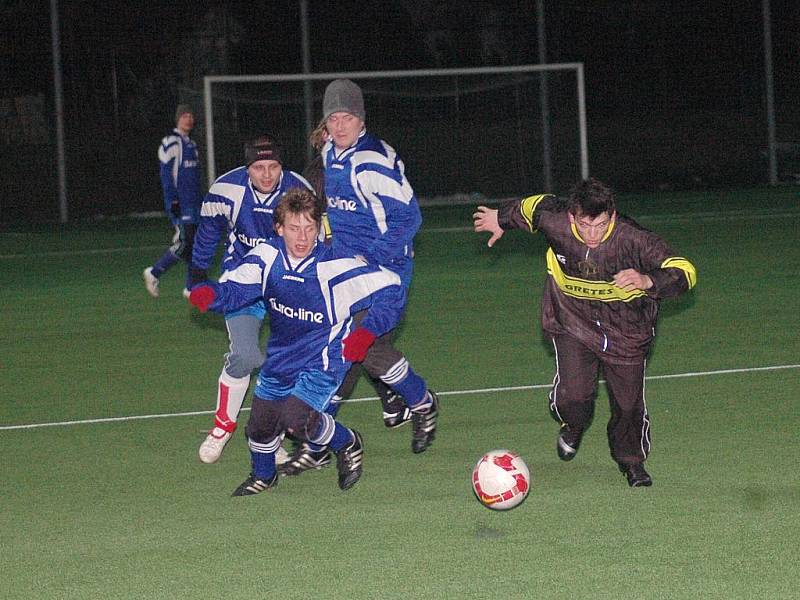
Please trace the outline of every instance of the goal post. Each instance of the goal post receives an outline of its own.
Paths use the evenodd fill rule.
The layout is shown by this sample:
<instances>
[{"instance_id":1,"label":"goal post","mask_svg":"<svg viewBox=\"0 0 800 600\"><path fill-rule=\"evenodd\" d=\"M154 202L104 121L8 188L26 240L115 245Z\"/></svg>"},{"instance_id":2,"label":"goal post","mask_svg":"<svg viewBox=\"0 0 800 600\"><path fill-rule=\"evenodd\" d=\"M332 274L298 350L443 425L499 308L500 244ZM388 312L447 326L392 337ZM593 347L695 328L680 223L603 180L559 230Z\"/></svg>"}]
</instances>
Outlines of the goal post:
<instances>
[{"instance_id":1,"label":"goal post","mask_svg":"<svg viewBox=\"0 0 800 600\"><path fill-rule=\"evenodd\" d=\"M495 182L486 195L511 194L514 178L521 191L545 191L541 183L551 177L539 177L537 167L550 168L549 161L542 162L542 156L551 156L551 142L543 116L559 125L554 127L556 167L565 173L557 181L564 184L589 177L586 103L583 62L470 68L247 75L216 75L204 77L203 99L205 123L207 173L209 185L222 173L241 164L241 143L248 137L268 130L290 148L291 168L300 170L300 160L310 159L308 136L320 119L323 90L332 79L352 78L364 91L368 130L395 147L408 168L412 164L417 170L410 178L419 195L443 197L477 192L485 181ZM423 194L417 189L420 172L437 171L422 177ZM552 96L544 109L543 92ZM503 186L498 183L501 178L508 180Z\"/></svg>"}]
</instances>

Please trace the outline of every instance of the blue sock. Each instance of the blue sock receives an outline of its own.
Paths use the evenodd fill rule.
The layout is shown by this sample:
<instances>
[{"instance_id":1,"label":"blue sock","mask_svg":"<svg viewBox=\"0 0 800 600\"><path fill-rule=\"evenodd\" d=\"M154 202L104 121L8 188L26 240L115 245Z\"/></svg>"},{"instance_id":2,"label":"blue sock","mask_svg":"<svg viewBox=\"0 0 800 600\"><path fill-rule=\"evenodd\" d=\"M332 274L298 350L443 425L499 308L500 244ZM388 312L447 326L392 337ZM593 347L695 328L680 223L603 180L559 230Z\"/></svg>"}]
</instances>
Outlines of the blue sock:
<instances>
[{"instance_id":1,"label":"blue sock","mask_svg":"<svg viewBox=\"0 0 800 600\"><path fill-rule=\"evenodd\" d=\"M334 430L331 439L326 446L336 452L353 441L353 437L352 431L338 422L334 420ZM318 430L315 434L312 439L317 439L329 425L323 419L318 426ZM318 452L327 447L308 441L307 444L313 451Z\"/></svg>"},{"instance_id":2,"label":"blue sock","mask_svg":"<svg viewBox=\"0 0 800 600\"><path fill-rule=\"evenodd\" d=\"M171 250L167 250L156 262L152 268L152 273L155 277L159 277L168 270L180 260Z\"/></svg>"},{"instance_id":3,"label":"blue sock","mask_svg":"<svg viewBox=\"0 0 800 600\"><path fill-rule=\"evenodd\" d=\"M413 410L429 400L427 392L427 386L424 380L409 367L406 376L398 382L394 383L386 382L393 390L404 398L408 406Z\"/></svg>"},{"instance_id":4,"label":"blue sock","mask_svg":"<svg viewBox=\"0 0 800 600\"><path fill-rule=\"evenodd\" d=\"M412 412L424 413L428 413L430 409L433 405L433 400L430 394L426 391L425 395L422 401L413 405L414 406L409 406Z\"/></svg>"},{"instance_id":5,"label":"blue sock","mask_svg":"<svg viewBox=\"0 0 800 600\"><path fill-rule=\"evenodd\" d=\"M268 480L273 477L276 471L275 460L275 454L272 452L267 453L259 452L255 452L251 450L251 462L253 474L255 478L263 480Z\"/></svg>"},{"instance_id":6,"label":"blue sock","mask_svg":"<svg viewBox=\"0 0 800 600\"><path fill-rule=\"evenodd\" d=\"M334 452L337 452L346 446L353 442L354 436L351 430L337 422L335 425L334 434L329 446Z\"/></svg>"},{"instance_id":7,"label":"blue sock","mask_svg":"<svg viewBox=\"0 0 800 600\"><path fill-rule=\"evenodd\" d=\"M334 418L339 411L341 398L337 396L335 396L324 412ZM307 443L310 449L316 452L319 452L326 447L309 441ZM321 433L321 430L324 426L324 422L320 422L320 431L315 432L315 436Z\"/></svg>"}]
</instances>

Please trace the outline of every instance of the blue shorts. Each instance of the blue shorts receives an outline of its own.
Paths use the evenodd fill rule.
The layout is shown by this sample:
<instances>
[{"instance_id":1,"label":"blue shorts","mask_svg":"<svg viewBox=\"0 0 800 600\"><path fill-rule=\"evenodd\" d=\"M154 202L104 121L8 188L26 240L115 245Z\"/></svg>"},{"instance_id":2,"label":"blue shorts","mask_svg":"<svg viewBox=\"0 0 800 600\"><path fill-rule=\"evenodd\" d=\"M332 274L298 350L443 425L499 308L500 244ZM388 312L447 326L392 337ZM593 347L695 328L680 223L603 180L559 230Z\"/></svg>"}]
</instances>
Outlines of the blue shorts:
<instances>
[{"instance_id":1,"label":"blue shorts","mask_svg":"<svg viewBox=\"0 0 800 600\"><path fill-rule=\"evenodd\" d=\"M259 374L255 390L256 395L265 400L275 400L292 395L298 398L319 412L323 412L330 405L331 399L341 384L341 379L328 372L312 370L302 372L292 381L283 380Z\"/></svg>"},{"instance_id":2,"label":"blue shorts","mask_svg":"<svg viewBox=\"0 0 800 600\"><path fill-rule=\"evenodd\" d=\"M238 310L226 313L224 316L226 320L233 317L244 315L251 315L263 321L266 314L266 308L263 300L260 300L252 304Z\"/></svg>"}]
</instances>

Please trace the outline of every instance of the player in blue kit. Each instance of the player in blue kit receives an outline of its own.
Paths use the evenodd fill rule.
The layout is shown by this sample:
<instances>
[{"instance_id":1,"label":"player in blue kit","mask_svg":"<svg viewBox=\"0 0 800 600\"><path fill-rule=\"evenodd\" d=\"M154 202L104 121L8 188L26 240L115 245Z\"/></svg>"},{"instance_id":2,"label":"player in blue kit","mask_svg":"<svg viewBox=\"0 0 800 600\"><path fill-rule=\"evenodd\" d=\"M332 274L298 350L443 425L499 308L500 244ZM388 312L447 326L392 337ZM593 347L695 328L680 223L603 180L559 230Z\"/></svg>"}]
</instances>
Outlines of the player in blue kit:
<instances>
[{"instance_id":1,"label":"player in blue kit","mask_svg":"<svg viewBox=\"0 0 800 600\"><path fill-rule=\"evenodd\" d=\"M359 256L369 264L383 267L397 274L406 288L410 286L413 268L413 241L422 221L416 196L406 176L403 162L392 147L367 131L365 125L366 114L361 88L351 80L339 79L327 85L323 100L324 135L327 141L321 150L328 221L331 229L333 246L339 253ZM405 356L393 346L391 331L375 341L362 364L367 373L399 392L406 377L417 377ZM438 399L431 393L426 410L409 411L408 405L418 403L420 398L400 392L405 402L389 413L384 405L384 418L387 426L394 426L408 419L413 423L412 452L419 453L425 451L433 441L438 415ZM311 468L317 468L327 459L327 450L312 446L301 446L292 458L281 470L290 476ZM358 375L354 370L337 395L348 398Z\"/></svg>"},{"instance_id":2,"label":"player in blue kit","mask_svg":"<svg viewBox=\"0 0 800 600\"><path fill-rule=\"evenodd\" d=\"M270 337L267 344L267 354L256 385L250 417L246 429L251 456L252 473L234 492L234 496L255 494L276 485L278 477L274 454L286 432L303 441L327 446L337 454L338 483L341 490L349 489L362 476L362 436L337 422L326 411L353 361L362 361L374 339L394 328L401 316L405 299L405 288L397 274L387 269L368 265L362 259L342 255L318 240L322 214L314 195L307 190L293 189L285 194L274 214L278 238L260 244L247 255L237 268L227 271L217 283L194 287L189 300L201 310L230 311L263 300L270 317ZM414 384L403 391L410 397L420 396L418 407L432 402L422 380L416 377ZM366 315L357 326L353 316L368 308Z\"/></svg>"},{"instance_id":3,"label":"player in blue kit","mask_svg":"<svg viewBox=\"0 0 800 600\"><path fill-rule=\"evenodd\" d=\"M301 175L282 167L285 163L285 153L282 145L271 136L265 134L245 143L245 165L231 171L218 178L211 187L202 204L200 222L195 241L190 272L191 288L205 281L219 242L225 237L225 248L220 267L223 275L239 266L244 256L258 244L276 236L274 225L274 210L285 193L292 189L310 190L310 185ZM214 426L199 448L199 457L203 463L216 463L237 425L237 420L250 384L251 372L263 364L264 356L259 343L259 335L266 311L263 301L258 299L251 304L225 312L225 319L230 345L218 383Z\"/></svg>"},{"instance_id":4,"label":"player in blue kit","mask_svg":"<svg viewBox=\"0 0 800 600\"><path fill-rule=\"evenodd\" d=\"M199 215L199 209L202 199L200 166L197 146L189 136L195 124L194 111L189 105L181 104L176 109L176 126L172 133L163 138L158 150L160 173L165 211L175 229L172 245L167 250L154 264L143 271L143 277L146 289L152 297L159 297L159 280L164 273L182 259L189 264L192 254L192 248ZM188 291L184 290L184 295L188 295ZM187 288L189 281L187 272Z\"/></svg>"}]
</instances>

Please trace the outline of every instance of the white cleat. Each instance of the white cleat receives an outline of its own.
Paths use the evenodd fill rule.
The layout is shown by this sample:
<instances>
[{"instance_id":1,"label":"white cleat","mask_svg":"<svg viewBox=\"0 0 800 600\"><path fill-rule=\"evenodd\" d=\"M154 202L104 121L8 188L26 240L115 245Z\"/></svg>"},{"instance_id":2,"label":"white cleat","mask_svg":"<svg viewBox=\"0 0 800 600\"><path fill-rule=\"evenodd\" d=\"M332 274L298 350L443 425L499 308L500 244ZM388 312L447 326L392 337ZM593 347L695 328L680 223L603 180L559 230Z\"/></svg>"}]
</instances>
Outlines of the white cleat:
<instances>
[{"instance_id":1,"label":"white cleat","mask_svg":"<svg viewBox=\"0 0 800 600\"><path fill-rule=\"evenodd\" d=\"M188 300L189 299L191 294L189 289L188 288L184 288L182 292L183 297Z\"/></svg>"},{"instance_id":2,"label":"white cleat","mask_svg":"<svg viewBox=\"0 0 800 600\"><path fill-rule=\"evenodd\" d=\"M215 428L205 439L201 445L198 452L200 460L204 463L208 464L212 464L218 461L223 451L225 446L231 437L232 433L223 431L218 437L215 433L222 430Z\"/></svg>"},{"instance_id":3,"label":"white cleat","mask_svg":"<svg viewBox=\"0 0 800 600\"><path fill-rule=\"evenodd\" d=\"M147 267L143 272L143 277L146 289L151 296L155 298L159 297L159 279L152 274L152 267Z\"/></svg>"}]
</instances>

